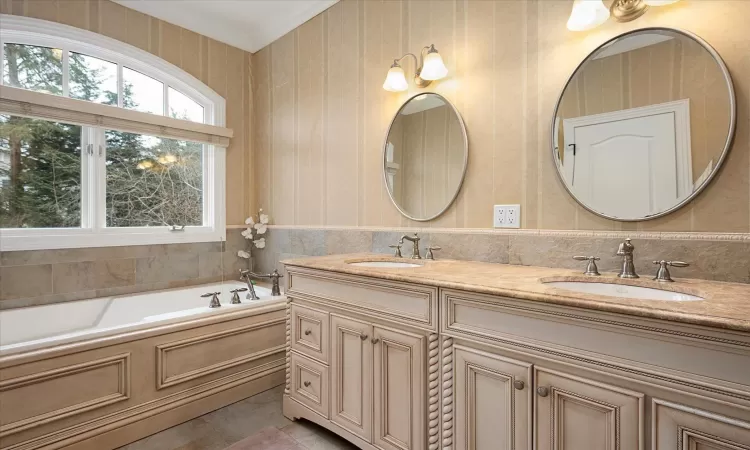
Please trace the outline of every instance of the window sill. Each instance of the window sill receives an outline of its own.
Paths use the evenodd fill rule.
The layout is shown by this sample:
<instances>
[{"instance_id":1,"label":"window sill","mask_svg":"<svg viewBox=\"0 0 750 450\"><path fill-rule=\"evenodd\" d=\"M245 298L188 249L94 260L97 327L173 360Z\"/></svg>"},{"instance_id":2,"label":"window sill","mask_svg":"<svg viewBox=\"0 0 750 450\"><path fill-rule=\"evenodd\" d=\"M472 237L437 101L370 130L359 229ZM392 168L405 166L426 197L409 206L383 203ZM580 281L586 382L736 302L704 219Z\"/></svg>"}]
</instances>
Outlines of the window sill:
<instances>
[{"instance_id":1,"label":"window sill","mask_svg":"<svg viewBox=\"0 0 750 450\"><path fill-rule=\"evenodd\" d=\"M100 231L74 229L32 230L28 233L20 233L16 230L0 230L0 251L48 250L72 248L105 247L167 244L213 242L226 241L226 229L219 230L208 228L196 227L187 228L183 231L170 231L165 228Z\"/></svg>"}]
</instances>

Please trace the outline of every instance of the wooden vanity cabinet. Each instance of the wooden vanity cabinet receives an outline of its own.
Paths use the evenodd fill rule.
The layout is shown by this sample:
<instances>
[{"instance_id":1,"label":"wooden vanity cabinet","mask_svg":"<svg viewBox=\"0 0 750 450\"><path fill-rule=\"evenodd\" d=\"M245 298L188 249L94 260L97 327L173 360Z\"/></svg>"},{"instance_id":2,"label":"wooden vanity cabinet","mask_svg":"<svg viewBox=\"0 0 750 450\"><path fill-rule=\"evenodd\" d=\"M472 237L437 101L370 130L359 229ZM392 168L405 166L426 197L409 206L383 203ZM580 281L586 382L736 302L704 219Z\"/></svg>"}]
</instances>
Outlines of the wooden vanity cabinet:
<instances>
[{"instance_id":1,"label":"wooden vanity cabinet","mask_svg":"<svg viewBox=\"0 0 750 450\"><path fill-rule=\"evenodd\" d=\"M289 353L291 357L291 378L288 382L289 391L284 400L284 412L287 417L308 419L332 430L364 449L401 450L426 450L428 435L427 413L428 409L427 363L428 341L433 343L434 364L432 368L435 384L438 376L437 343L437 289L411 286L403 283L381 282L335 274L322 276L319 272L291 268L288 294L289 302ZM324 376L329 379L326 401L319 400L316 394L310 392ZM430 399L433 410L437 411L439 396L436 386ZM434 443L438 441L439 424L436 419L431 430ZM308 383L307 389L296 380L304 378ZM320 365L312 364L310 357L317 359Z\"/></svg>"},{"instance_id":2,"label":"wooden vanity cabinet","mask_svg":"<svg viewBox=\"0 0 750 450\"><path fill-rule=\"evenodd\" d=\"M750 450L750 334L694 325L457 290L368 278L295 267L289 269L287 382L283 407L286 417L307 419L327 428L367 450Z\"/></svg>"},{"instance_id":3,"label":"wooden vanity cabinet","mask_svg":"<svg viewBox=\"0 0 750 450\"><path fill-rule=\"evenodd\" d=\"M603 314L445 289L441 291L441 339L444 344L443 359L452 357L452 364L444 368L443 379L452 381L452 388L443 392L443 410L449 412L444 419L442 448L462 450L750 450L750 336L681 325ZM662 358L649 361L623 358L634 351L645 359L654 354ZM706 361L722 364L719 368L708 365Z\"/></svg>"}]
</instances>

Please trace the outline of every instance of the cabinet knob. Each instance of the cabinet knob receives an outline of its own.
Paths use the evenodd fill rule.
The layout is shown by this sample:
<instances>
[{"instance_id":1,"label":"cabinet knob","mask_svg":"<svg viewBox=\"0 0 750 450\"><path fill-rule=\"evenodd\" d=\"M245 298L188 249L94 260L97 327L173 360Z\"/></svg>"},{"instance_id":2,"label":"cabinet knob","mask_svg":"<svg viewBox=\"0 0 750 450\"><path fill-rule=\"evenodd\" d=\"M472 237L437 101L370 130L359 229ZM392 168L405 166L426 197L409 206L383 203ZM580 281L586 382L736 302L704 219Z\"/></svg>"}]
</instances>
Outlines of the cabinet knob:
<instances>
[{"instance_id":1,"label":"cabinet knob","mask_svg":"<svg viewBox=\"0 0 750 450\"><path fill-rule=\"evenodd\" d=\"M546 387L538 387L537 390L537 394L541 397L547 397L549 393L549 389Z\"/></svg>"},{"instance_id":2,"label":"cabinet knob","mask_svg":"<svg viewBox=\"0 0 750 450\"><path fill-rule=\"evenodd\" d=\"M306 381L303 383L305 387L309 387L311 384L311 382L310 381Z\"/></svg>"},{"instance_id":3,"label":"cabinet knob","mask_svg":"<svg viewBox=\"0 0 750 450\"><path fill-rule=\"evenodd\" d=\"M304 331L304 333L306 336L311 334L313 332L309 329L308 329Z\"/></svg>"},{"instance_id":4,"label":"cabinet knob","mask_svg":"<svg viewBox=\"0 0 750 450\"><path fill-rule=\"evenodd\" d=\"M380 339L379 338L373 338L371 341L372 344L378 344L376 343L380 342Z\"/></svg>"},{"instance_id":5,"label":"cabinet knob","mask_svg":"<svg viewBox=\"0 0 750 450\"><path fill-rule=\"evenodd\" d=\"M360 339L363 341L365 341L368 337L368 335L364 334L366 335L360 335Z\"/></svg>"},{"instance_id":6,"label":"cabinet knob","mask_svg":"<svg viewBox=\"0 0 750 450\"><path fill-rule=\"evenodd\" d=\"M524 381L518 380L517 379L514 383L514 385L515 389L519 390L523 390L525 386L525 385Z\"/></svg>"}]
</instances>

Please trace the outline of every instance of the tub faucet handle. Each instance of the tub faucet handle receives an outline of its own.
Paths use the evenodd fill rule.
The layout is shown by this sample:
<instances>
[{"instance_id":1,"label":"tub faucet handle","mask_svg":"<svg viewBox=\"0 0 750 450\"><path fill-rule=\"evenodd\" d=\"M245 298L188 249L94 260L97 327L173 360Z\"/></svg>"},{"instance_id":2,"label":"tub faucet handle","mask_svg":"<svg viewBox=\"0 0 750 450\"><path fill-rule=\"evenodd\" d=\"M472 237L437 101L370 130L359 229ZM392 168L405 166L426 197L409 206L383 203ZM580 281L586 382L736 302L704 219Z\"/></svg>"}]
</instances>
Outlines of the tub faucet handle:
<instances>
[{"instance_id":1,"label":"tub faucet handle","mask_svg":"<svg viewBox=\"0 0 750 450\"><path fill-rule=\"evenodd\" d=\"M209 308L214 308L221 307L221 304L219 300L219 296L220 292L214 292L212 293L208 293L201 295L201 297L206 298L210 297L211 299L209 303Z\"/></svg>"},{"instance_id":2,"label":"tub faucet handle","mask_svg":"<svg viewBox=\"0 0 750 450\"><path fill-rule=\"evenodd\" d=\"M247 291L247 288L237 288L229 291L233 294L231 299L230 304L239 304L241 303L239 295L239 292L242 292Z\"/></svg>"},{"instance_id":3,"label":"tub faucet handle","mask_svg":"<svg viewBox=\"0 0 750 450\"><path fill-rule=\"evenodd\" d=\"M285 277L279 273L276 269L271 273L266 275L262 275L254 274L253 275L259 278L267 278L271 279L272 283L272 296L280 296L281 294L279 282L279 279Z\"/></svg>"}]
</instances>

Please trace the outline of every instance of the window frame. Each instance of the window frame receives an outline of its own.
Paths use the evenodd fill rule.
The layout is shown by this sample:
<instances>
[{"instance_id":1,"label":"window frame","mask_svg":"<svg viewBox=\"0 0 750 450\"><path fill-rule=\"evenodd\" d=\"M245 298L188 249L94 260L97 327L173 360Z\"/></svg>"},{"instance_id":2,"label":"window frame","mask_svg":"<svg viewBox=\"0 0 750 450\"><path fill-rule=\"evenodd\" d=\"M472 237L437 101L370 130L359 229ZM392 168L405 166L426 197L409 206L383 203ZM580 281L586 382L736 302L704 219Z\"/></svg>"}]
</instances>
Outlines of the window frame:
<instances>
[{"instance_id":1,"label":"window frame","mask_svg":"<svg viewBox=\"0 0 750 450\"><path fill-rule=\"evenodd\" d=\"M105 128L82 124L81 153L82 169L81 228L0 228L0 250L5 251L117 246L223 241L226 237L225 215L225 147L203 143L203 226L188 226L182 231L173 231L168 227L106 227L106 175L105 170L106 152ZM118 65L118 110L130 111L143 117L169 117L169 86L177 90L204 107L204 124L225 127L225 99L187 72L144 50L102 35L70 26L38 19L1 14L0 19L4 26L0 30L0 70L4 70L4 44L12 43L63 49L63 95L43 94L51 97L68 98L69 72L69 51L99 58ZM164 107L163 116L122 108L122 71L125 66L162 82L164 87ZM0 111L0 114L14 115L13 113ZM0 76L0 87L5 78Z\"/></svg>"}]
</instances>

